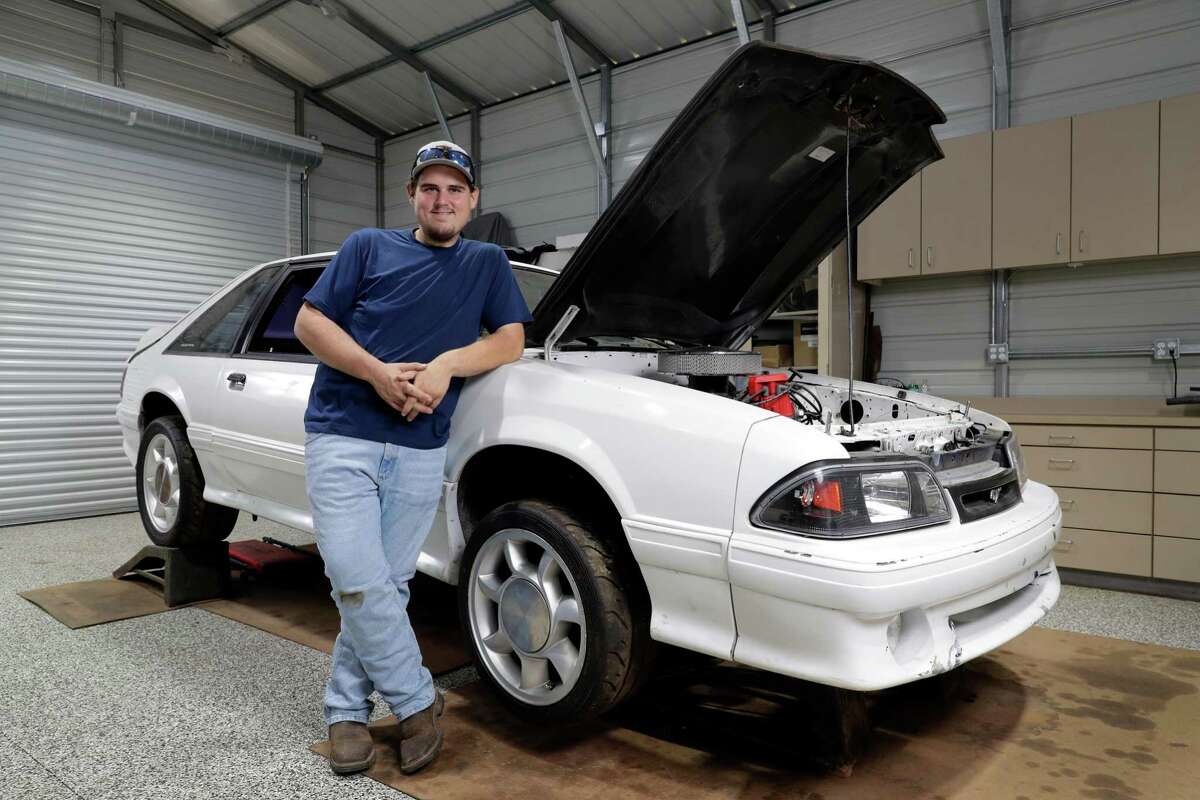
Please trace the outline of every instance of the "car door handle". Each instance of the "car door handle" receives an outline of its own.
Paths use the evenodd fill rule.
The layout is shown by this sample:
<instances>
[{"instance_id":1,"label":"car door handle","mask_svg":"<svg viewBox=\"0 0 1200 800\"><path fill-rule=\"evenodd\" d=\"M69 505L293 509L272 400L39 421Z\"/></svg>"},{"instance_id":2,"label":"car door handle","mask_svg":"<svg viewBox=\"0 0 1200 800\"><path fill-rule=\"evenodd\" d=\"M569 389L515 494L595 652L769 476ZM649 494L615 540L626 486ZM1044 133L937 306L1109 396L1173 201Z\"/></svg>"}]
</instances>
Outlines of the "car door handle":
<instances>
[{"instance_id":1,"label":"car door handle","mask_svg":"<svg viewBox=\"0 0 1200 800\"><path fill-rule=\"evenodd\" d=\"M242 373L230 373L227 377L230 389L238 391L244 390L246 381L246 375Z\"/></svg>"}]
</instances>

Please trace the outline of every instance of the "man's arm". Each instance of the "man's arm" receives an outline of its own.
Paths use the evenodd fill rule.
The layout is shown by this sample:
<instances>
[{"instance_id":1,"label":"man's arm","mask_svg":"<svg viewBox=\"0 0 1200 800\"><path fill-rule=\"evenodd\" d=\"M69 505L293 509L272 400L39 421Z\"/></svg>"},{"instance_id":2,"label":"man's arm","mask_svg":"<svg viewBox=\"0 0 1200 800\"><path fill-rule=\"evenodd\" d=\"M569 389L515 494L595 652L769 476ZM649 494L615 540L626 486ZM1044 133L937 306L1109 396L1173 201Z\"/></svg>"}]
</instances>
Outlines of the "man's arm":
<instances>
[{"instance_id":1,"label":"man's arm","mask_svg":"<svg viewBox=\"0 0 1200 800\"><path fill-rule=\"evenodd\" d=\"M428 364L414 379L414 386L428 395L433 400L429 404L430 409L436 408L446 393L451 378L475 376L519 359L524 349L524 324L512 323L500 327L490 335L467 346L444 352ZM407 400L401 412L411 421L419 413L429 413L419 406L415 397Z\"/></svg>"},{"instance_id":2,"label":"man's arm","mask_svg":"<svg viewBox=\"0 0 1200 800\"><path fill-rule=\"evenodd\" d=\"M344 373L370 383L383 400L398 411L405 412L407 401L421 413L432 412L431 396L414 385L412 380L427 367L419 363L384 363L363 349L347 332L306 301L297 316L294 331L299 340L322 362Z\"/></svg>"}]
</instances>

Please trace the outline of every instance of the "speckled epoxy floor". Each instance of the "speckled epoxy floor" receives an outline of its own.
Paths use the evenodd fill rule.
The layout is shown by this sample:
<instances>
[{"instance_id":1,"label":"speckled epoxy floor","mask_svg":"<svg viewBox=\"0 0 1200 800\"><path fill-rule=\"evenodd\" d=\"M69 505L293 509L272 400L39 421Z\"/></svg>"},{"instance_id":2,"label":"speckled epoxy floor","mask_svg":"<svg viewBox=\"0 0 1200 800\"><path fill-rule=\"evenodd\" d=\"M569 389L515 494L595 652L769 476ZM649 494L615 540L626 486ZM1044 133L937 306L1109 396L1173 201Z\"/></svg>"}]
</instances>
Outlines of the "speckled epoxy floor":
<instances>
[{"instance_id":1,"label":"speckled epoxy floor","mask_svg":"<svg viewBox=\"0 0 1200 800\"><path fill-rule=\"evenodd\" d=\"M125 798L395 798L404 796L365 777L339 778L329 773L325 761L306 748L325 736L319 709L329 656L198 609L186 609L72 631L17 595L22 590L105 576L146 542L137 515L127 514L0 529L0 798L86 798L90 800ZM1061 600L1044 624L1048 627L1200 650L1200 603L1065 586ZM312 538L244 515L232 539L273 536L300 544ZM444 688L475 679L469 667L438 680Z\"/></svg>"}]
</instances>

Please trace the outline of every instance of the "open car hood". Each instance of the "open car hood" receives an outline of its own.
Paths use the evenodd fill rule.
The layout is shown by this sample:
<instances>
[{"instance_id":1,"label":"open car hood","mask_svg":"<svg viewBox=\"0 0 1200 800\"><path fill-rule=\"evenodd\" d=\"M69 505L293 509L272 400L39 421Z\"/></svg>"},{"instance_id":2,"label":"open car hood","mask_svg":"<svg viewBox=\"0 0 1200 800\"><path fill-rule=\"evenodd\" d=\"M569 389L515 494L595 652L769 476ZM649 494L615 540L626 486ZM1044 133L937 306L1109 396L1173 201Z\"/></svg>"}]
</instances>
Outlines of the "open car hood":
<instances>
[{"instance_id":1,"label":"open car hood","mask_svg":"<svg viewBox=\"0 0 1200 800\"><path fill-rule=\"evenodd\" d=\"M738 49L705 84L657 142L581 244L537 308L527 335L540 344L572 304L580 309L560 341L591 336L639 336L714 347L738 347L778 305L791 285L814 268L846 236L846 127L850 119L849 223L855 226L910 177L942 155L929 126L945 122L943 113L924 92L897 74L870 62L816 54L754 41Z\"/></svg>"}]
</instances>

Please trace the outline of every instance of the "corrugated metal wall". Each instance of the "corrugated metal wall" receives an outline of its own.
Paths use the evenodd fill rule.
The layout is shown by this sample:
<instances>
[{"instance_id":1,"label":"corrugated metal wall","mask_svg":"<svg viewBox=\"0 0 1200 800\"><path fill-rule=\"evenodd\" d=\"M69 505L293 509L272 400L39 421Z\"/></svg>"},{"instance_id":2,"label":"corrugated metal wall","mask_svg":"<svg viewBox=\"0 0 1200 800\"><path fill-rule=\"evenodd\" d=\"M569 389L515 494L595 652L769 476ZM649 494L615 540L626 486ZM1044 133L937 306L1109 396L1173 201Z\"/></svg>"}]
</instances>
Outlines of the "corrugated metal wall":
<instances>
[{"instance_id":1,"label":"corrugated metal wall","mask_svg":"<svg viewBox=\"0 0 1200 800\"><path fill-rule=\"evenodd\" d=\"M324 144L361 154L363 157L327 149L320 164L309 173L309 252L323 252L337 249L348 235L359 228L376 226L376 179L374 139L331 114L311 104L305 103L305 135L314 136Z\"/></svg>"},{"instance_id":2,"label":"corrugated metal wall","mask_svg":"<svg viewBox=\"0 0 1200 800\"><path fill-rule=\"evenodd\" d=\"M1140 0L1116 4L1085 0L1029 0L1013 3L1012 66L1012 122L1022 124L1200 91L1200 49L1193 44L1200 26L1200 4L1192 0ZM1066 346L1149 346L1156 336L1181 336L1185 342L1200 342L1200 260L1186 258L1014 271L1011 286L1011 341L1014 349L1047 349ZM932 390L948 394L992 395L992 373L983 360L988 326L990 274L957 278L890 282L872 291L872 306L884 332L883 372L914 383L928 377ZM1168 396L1173 389L1172 365L1145 358L1013 361L1010 371L1011 395L1079 395ZM984 112L990 90L986 77L976 88L974 102L963 96L964 125L951 118L948 136L988 129L987 116L968 110L973 104ZM1200 382L1200 367L1193 356L1183 358L1179 375L1181 387ZM927 89L965 82L949 76L942 82L899 68ZM970 35L970 24L961 24L938 34L945 42ZM953 18L937 14L927 20L938 29ZM976 320L975 333L964 337L965 319ZM970 45L946 48L946 54ZM930 372L937 363L948 368Z\"/></svg>"},{"instance_id":3,"label":"corrugated metal wall","mask_svg":"<svg viewBox=\"0 0 1200 800\"><path fill-rule=\"evenodd\" d=\"M292 169L284 165L22 101L0 97L0 266L0 525L134 509L133 473L121 450L115 409L122 366L142 332L154 325L172 322L218 287L253 264L284 254L294 245L296 196Z\"/></svg>"},{"instance_id":4,"label":"corrugated metal wall","mask_svg":"<svg viewBox=\"0 0 1200 800\"><path fill-rule=\"evenodd\" d=\"M58 69L77 77L93 80L101 80L100 15L44 0L0 0L0 55L38 65Z\"/></svg>"}]
</instances>

